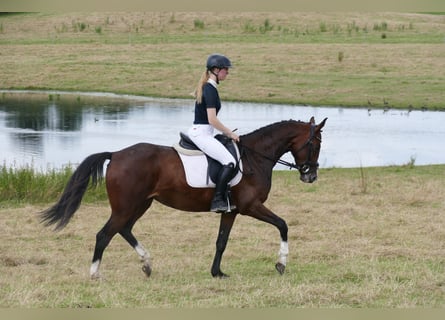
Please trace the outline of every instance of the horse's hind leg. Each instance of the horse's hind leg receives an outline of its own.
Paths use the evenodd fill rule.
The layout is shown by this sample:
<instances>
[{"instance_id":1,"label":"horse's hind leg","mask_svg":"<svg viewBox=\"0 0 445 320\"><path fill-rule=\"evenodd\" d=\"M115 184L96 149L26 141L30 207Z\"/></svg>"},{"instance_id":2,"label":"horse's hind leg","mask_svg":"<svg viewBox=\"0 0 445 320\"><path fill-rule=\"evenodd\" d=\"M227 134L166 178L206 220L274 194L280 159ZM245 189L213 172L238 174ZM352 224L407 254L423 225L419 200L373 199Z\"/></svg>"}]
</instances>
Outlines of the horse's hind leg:
<instances>
[{"instance_id":1,"label":"horse's hind leg","mask_svg":"<svg viewBox=\"0 0 445 320\"><path fill-rule=\"evenodd\" d=\"M121 236L132 246L139 256L143 264L142 270L143 270L147 277L150 277L152 269L151 268L151 258L149 252L140 244L131 231L133 226L136 221L135 219L134 221L130 221L124 228L124 229L120 231Z\"/></svg>"},{"instance_id":2,"label":"horse's hind leg","mask_svg":"<svg viewBox=\"0 0 445 320\"><path fill-rule=\"evenodd\" d=\"M132 229L137 220L141 217L150 206L153 200L149 199L142 205L138 209L133 215L129 215L119 214L113 211L111 217L102 229L96 234L96 244L91 267L90 270L90 275L92 279L100 278L99 269L103 254L104 251L116 233L118 233L133 247L140 257L143 262L143 270L149 277L151 273L151 263L149 254L137 240L132 233Z\"/></svg>"},{"instance_id":3,"label":"horse's hind leg","mask_svg":"<svg viewBox=\"0 0 445 320\"><path fill-rule=\"evenodd\" d=\"M112 216L107 222L101 230L97 233L96 237L96 241L95 248L93 256L92 264L90 268L90 275L92 279L96 279L100 278L100 274L99 269L103 254L104 251L117 231L116 229L112 227L113 223L112 222Z\"/></svg>"}]
</instances>

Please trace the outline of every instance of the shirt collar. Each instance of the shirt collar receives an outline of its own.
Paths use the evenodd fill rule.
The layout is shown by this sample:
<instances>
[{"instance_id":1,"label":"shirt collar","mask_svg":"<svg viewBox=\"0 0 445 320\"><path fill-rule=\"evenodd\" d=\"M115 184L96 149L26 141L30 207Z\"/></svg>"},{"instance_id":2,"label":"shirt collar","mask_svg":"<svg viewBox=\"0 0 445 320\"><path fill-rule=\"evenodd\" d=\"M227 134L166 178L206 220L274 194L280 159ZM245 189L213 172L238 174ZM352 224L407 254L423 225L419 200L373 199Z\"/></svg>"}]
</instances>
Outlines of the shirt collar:
<instances>
[{"instance_id":1,"label":"shirt collar","mask_svg":"<svg viewBox=\"0 0 445 320\"><path fill-rule=\"evenodd\" d=\"M218 87L218 85L216 81L210 78L206 81L216 88Z\"/></svg>"}]
</instances>

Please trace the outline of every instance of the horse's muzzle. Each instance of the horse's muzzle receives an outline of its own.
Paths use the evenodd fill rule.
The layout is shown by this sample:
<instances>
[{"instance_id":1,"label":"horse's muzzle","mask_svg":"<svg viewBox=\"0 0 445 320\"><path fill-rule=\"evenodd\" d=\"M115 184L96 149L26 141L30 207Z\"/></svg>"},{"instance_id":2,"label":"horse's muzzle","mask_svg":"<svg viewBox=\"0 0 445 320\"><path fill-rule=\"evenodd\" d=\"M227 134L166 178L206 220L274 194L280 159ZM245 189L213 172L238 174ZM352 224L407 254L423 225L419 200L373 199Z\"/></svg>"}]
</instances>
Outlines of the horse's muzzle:
<instances>
[{"instance_id":1,"label":"horse's muzzle","mask_svg":"<svg viewBox=\"0 0 445 320\"><path fill-rule=\"evenodd\" d=\"M300 180L305 183L312 183L317 180L317 173L315 172L311 172L304 174L300 174Z\"/></svg>"}]
</instances>

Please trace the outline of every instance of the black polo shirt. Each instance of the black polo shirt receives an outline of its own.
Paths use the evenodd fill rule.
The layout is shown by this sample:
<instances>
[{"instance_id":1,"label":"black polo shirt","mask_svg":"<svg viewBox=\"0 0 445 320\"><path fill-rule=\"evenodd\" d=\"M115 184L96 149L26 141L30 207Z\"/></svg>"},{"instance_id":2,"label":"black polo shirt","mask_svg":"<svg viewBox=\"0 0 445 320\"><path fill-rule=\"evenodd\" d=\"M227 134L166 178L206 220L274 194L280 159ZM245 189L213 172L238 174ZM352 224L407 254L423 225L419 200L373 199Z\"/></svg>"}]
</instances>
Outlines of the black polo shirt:
<instances>
[{"instance_id":1,"label":"black polo shirt","mask_svg":"<svg viewBox=\"0 0 445 320\"><path fill-rule=\"evenodd\" d=\"M217 115L221 107L221 103L218 92L216 87L214 87L211 83L207 82L203 87L202 101L199 105L196 101L195 104L195 115L194 124L209 124L207 113L207 108L216 108L216 113Z\"/></svg>"}]
</instances>

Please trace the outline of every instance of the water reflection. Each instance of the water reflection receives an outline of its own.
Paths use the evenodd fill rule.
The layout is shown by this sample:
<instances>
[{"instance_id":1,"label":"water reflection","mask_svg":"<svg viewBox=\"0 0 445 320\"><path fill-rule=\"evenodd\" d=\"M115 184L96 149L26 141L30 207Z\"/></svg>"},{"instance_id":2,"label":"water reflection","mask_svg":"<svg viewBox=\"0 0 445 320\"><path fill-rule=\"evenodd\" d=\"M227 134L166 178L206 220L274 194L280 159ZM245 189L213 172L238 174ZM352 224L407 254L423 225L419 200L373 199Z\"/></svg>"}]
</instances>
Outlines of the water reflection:
<instances>
[{"instance_id":1,"label":"water reflection","mask_svg":"<svg viewBox=\"0 0 445 320\"><path fill-rule=\"evenodd\" d=\"M78 98L65 94L60 98L49 99L47 94L37 99L34 95L22 95L18 98L13 94L3 94L0 103L0 144L2 148L0 161L21 166L29 163L38 168L59 167L68 163L77 163L93 152L114 151L142 141L170 146L177 141L179 130L187 130L193 118L193 101L189 100L110 97L102 97L95 99ZM313 114L318 122L327 116L329 119L324 129L322 150L319 161L321 167L350 167L404 164L415 158L415 164L445 163L445 155L438 150L445 133L442 124L445 120L445 112L427 112L415 111L351 109L241 103L225 103L220 115L223 121L233 128L238 128L239 134L245 134L271 123L292 118L307 121ZM290 154L284 158L291 162Z\"/></svg>"}]
</instances>

